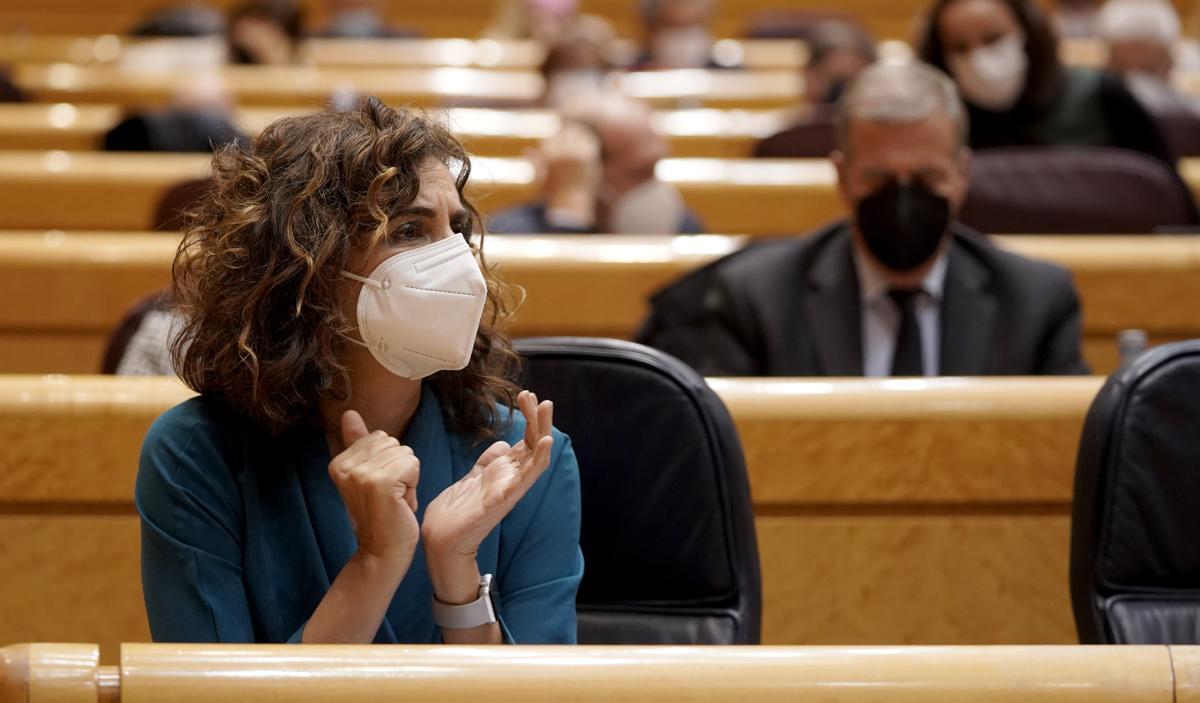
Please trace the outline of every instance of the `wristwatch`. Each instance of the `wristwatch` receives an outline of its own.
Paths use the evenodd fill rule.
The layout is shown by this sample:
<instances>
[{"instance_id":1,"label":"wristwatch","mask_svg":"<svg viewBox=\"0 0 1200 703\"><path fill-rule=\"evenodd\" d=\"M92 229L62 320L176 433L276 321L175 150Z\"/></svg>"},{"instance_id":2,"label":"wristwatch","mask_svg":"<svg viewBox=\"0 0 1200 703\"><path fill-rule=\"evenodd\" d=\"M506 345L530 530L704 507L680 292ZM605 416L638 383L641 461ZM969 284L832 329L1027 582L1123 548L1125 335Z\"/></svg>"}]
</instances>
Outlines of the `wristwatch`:
<instances>
[{"instance_id":1,"label":"wristwatch","mask_svg":"<svg viewBox=\"0 0 1200 703\"><path fill-rule=\"evenodd\" d=\"M477 600L461 605L450 605L438 601L435 594L432 600L432 609L434 620L439 627L453 629L469 629L497 622L496 611L491 587L493 574L484 574L481 579Z\"/></svg>"}]
</instances>

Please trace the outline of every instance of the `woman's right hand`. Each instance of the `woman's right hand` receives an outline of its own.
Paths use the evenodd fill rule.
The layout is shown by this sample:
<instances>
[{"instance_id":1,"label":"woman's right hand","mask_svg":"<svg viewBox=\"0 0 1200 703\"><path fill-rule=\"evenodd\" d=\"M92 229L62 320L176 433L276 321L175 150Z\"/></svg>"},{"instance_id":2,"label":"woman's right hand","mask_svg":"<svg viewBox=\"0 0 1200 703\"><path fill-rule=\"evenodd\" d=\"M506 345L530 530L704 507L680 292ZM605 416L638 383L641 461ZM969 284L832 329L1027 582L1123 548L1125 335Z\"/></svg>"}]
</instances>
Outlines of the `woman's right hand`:
<instances>
[{"instance_id":1,"label":"woman's right hand","mask_svg":"<svg viewBox=\"0 0 1200 703\"><path fill-rule=\"evenodd\" d=\"M347 508L358 543L358 552L362 557L380 560L385 564L406 571L414 554L420 535L420 528L415 514L418 507L416 489L419 478L419 461L410 448L382 431L369 432L359 412L348 410L341 418L341 430L345 449L330 461L329 473Z\"/></svg>"}]
</instances>

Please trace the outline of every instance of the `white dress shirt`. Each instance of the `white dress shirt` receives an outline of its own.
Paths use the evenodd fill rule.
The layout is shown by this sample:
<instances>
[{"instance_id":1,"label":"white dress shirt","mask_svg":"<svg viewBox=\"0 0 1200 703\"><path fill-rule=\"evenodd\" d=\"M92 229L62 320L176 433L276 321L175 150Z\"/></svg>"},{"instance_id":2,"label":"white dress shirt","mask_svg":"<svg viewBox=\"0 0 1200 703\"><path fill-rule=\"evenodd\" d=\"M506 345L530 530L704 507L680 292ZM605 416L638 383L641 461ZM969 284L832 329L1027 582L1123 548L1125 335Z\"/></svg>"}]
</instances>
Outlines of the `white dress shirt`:
<instances>
[{"instance_id":1,"label":"white dress shirt","mask_svg":"<svg viewBox=\"0 0 1200 703\"><path fill-rule=\"evenodd\" d=\"M859 253L855 247L853 256L860 288L863 369L865 377L886 377L890 375L902 314L895 302L888 295L888 283ZM922 281L920 294L915 299L915 312L920 332L925 377L938 376L940 356L940 311L943 295L946 270L946 256L943 252Z\"/></svg>"}]
</instances>

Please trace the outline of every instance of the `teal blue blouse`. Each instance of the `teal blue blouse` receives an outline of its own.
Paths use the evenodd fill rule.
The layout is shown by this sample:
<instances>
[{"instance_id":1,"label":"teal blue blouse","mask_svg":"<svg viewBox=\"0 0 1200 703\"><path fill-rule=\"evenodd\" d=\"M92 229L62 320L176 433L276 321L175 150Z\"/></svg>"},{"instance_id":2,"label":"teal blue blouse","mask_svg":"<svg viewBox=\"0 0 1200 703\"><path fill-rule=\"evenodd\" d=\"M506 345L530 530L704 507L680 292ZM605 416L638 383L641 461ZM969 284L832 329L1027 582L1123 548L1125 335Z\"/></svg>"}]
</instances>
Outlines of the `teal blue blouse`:
<instances>
[{"instance_id":1,"label":"teal blue blouse","mask_svg":"<svg viewBox=\"0 0 1200 703\"><path fill-rule=\"evenodd\" d=\"M170 409L153 423L143 445L136 489L136 503L142 526L142 581L150 627L155 641L190 642L297 642L307 621L357 547L346 509L326 470L331 456L321 431L298 429L275 438L216 400L199 396ZM568 438L557 430L549 469L481 545L478 554L480 572L494 574L504 640L519 643L574 643L576 635L575 598L584 565L579 547L580 497L578 466ZM426 383L417 412L402 440L421 460L418 515L444 489L467 473L488 443L476 443L447 432L438 399ZM398 589L375 639L376 643L437 643L441 636L431 614L432 588L421 548ZM501 438L513 444L523 437L524 418L513 412L511 427Z\"/></svg>"}]
</instances>

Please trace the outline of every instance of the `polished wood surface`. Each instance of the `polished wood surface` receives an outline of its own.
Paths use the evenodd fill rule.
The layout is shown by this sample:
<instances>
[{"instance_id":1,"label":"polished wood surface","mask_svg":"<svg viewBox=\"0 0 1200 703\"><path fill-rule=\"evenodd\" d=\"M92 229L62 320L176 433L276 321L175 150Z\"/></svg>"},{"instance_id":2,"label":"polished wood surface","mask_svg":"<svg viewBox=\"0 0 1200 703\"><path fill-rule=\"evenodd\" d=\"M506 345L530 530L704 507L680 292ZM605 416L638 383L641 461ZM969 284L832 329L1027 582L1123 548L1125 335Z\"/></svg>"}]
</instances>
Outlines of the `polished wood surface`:
<instances>
[{"instance_id":1,"label":"polished wood surface","mask_svg":"<svg viewBox=\"0 0 1200 703\"><path fill-rule=\"evenodd\" d=\"M326 104L334 90L348 88L374 95L389 103L434 106L448 99L465 98L512 101L535 101L541 94L544 82L539 75L526 71L496 71L454 67L418 69L323 69L299 66L223 66L215 71L223 80L239 105L295 105L318 106ZM13 72L13 81L39 102L101 102L132 106L149 106L165 104L191 80L186 72L125 69L106 65L86 66L58 63L54 64L18 64Z\"/></svg>"},{"instance_id":2,"label":"polished wood surface","mask_svg":"<svg viewBox=\"0 0 1200 703\"><path fill-rule=\"evenodd\" d=\"M502 703L538 703L568 699L585 703L635 698L666 703L707 703L749 697L760 703L807 700L837 703L948 701L1050 703L1171 703L1174 693L1168 647L1080 648L845 648L841 649L717 647L523 647L477 648L438 646L402 646L398 647L151 645L130 645L122 649L121 698L123 703L184 703L283 700L289 693L311 703L352 699L366 703L406 699L459 701L483 697Z\"/></svg>"},{"instance_id":3,"label":"polished wood surface","mask_svg":"<svg viewBox=\"0 0 1200 703\"><path fill-rule=\"evenodd\" d=\"M542 94L544 82L540 74L532 71L494 70L463 67L405 68L350 68L303 66L229 66L208 70L220 77L238 104L255 106L274 105L324 106L334 91L349 89L378 97L388 103L434 106L465 99L498 101L532 105ZM679 70L638 72L619 76L615 85L624 92L658 106L702 106L716 108L779 108L797 104L803 95L803 77L795 70ZM113 103L125 106L149 106L165 104L192 80L187 72L124 68L110 65L40 64L16 64L12 80L39 102Z\"/></svg>"},{"instance_id":4,"label":"polished wood surface","mask_svg":"<svg viewBox=\"0 0 1200 703\"><path fill-rule=\"evenodd\" d=\"M144 230L162 193L173 184L206 174L210 158L202 155L44 151L0 151L0 228ZM666 159L659 163L658 176L677 185L696 214L713 231L756 233L800 233L840 215L843 209L834 190L834 170L826 160L766 161L727 159ZM469 192L486 213L537 197L533 164L523 159L475 158Z\"/></svg>"},{"instance_id":5,"label":"polished wood surface","mask_svg":"<svg viewBox=\"0 0 1200 703\"><path fill-rule=\"evenodd\" d=\"M94 644L63 644L38 642L0 647L0 702L9 703L99 703L101 683L98 646Z\"/></svg>"},{"instance_id":6,"label":"polished wood surface","mask_svg":"<svg viewBox=\"0 0 1200 703\"><path fill-rule=\"evenodd\" d=\"M125 230L145 228L159 197L170 185L207 173L209 158L203 155L49 151L0 151L0 229L102 229ZM825 159L770 160L669 158L658 163L657 174L663 180L678 186L688 204L710 230L758 235L802 233L845 214L835 184L835 170ZM485 213L537 197L533 164L523 159L478 157L474 159L469 192ZM1200 193L1200 160L1187 159L1181 168L1195 192Z\"/></svg>"},{"instance_id":7,"label":"polished wood surface","mask_svg":"<svg viewBox=\"0 0 1200 703\"><path fill-rule=\"evenodd\" d=\"M0 373L89 373L97 369L105 340L127 309L144 296L169 284L169 266L179 239L173 233L0 232ZM491 236L486 239L485 254L504 279L522 287L528 294L510 329L516 337L561 334L629 338L647 312L647 301L653 292L689 271L737 249L747 241L745 237L539 236ZM1185 237L1069 237L1025 236L999 238L1001 245L1030 256L1055 261L1073 272L1082 300L1085 356L1096 371L1107 373L1118 366L1116 332L1137 327L1148 332L1152 344L1200 336L1200 310L1190 302L1200 295L1200 239ZM56 293L36 297L31 305L28 291L41 289Z\"/></svg>"},{"instance_id":8,"label":"polished wood surface","mask_svg":"<svg viewBox=\"0 0 1200 703\"><path fill-rule=\"evenodd\" d=\"M57 103L0 103L0 150L29 150L48 149L86 151L102 148L104 134L121 119L126 111L115 105ZM669 141L671 152L675 157L742 158L751 156L756 142L788 125L792 110L767 110L763 111L691 109L656 112L654 118L656 126ZM556 113L544 110L505 110L474 108L452 108L435 114L443 117L472 153L484 156L520 157L557 132L560 123ZM233 121L245 134L256 135L271 122L284 116L305 112L309 108L293 107L242 108L235 111Z\"/></svg>"},{"instance_id":9,"label":"polished wood surface","mask_svg":"<svg viewBox=\"0 0 1200 703\"><path fill-rule=\"evenodd\" d=\"M149 10L160 5L146 0L117 0L100 6L81 0L52 0L48 2L0 7L0 32L17 30L42 34L81 34L103 32L120 33L129 29ZM454 3L393 3L384 5L394 23L419 30L426 36L437 37L477 36L491 25L494 0L461 0ZM838 6L838 10L859 16L878 36L890 38L907 38L913 29L914 21L926 4L920 0L905 0L899 3L882 0L848 0ZM744 34L748 22L756 13L766 10L828 9L828 3L814 0L751 0L747 2L718 3L712 31L719 37L738 37ZM580 4L581 11L600 15L612 22L620 33L633 37L640 36L641 28L636 8L626 0L584 0ZM321 22L325 13L320 0L310 0L305 3L314 26ZM227 0L217 0L213 5L226 8L233 4Z\"/></svg>"},{"instance_id":10,"label":"polished wood surface","mask_svg":"<svg viewBox=\"0 0 1200 703\"><path fill-rule=\"evenodd\" d=\"M427 39L349 39L309 38L301 41L299 63L331 67L427 67L450 66L537 70L544 59L546 50L533 40L470 39L459 37ZM189 48L197 44L216 44L209 51L218 55L223 48L220 39L144 39L113 34L90 35L0 34L0 62L100 64L131 60L129 55L150 46L170 45ZM810 61L806 43L789 39L726 39L714 44L714 57L724 59L726 63L754 69L800 69ZM1065 38L1060 40L1060 55L1065 64L1081 66L1101 66L1107 58L1107 49L1100 40ZM912 50L900 42L892 42L880 48L883 53ZM636 46L629 45L621 50L636 51Z\"/></svg>"},{"instance_id":11,"label":"polished wood surface","mask_svg":"<svg viewBox=\"0 0 1200 703\"><path fill-rule=\"evenodd\" d=\"M836 379L710 380L731 411L745 450L756 514L764 581L764 642L771 644L960 644L1071 643L1074 639L1066 577L1072 473L1080 426L1101 378L890 380ZM0 572L17 575L0 581L0 605L0 642L84 638L103 643L107 662L117 641L143 641L147 633L137 574L138 530L131 499L141 438L155 415L191 394L173 379L155 378L9 377L0 381L0 525L13 539L0 543ZM41 597L47 583L59 584L60 596L51 602Z\"/></svg>"}]
</instances>

